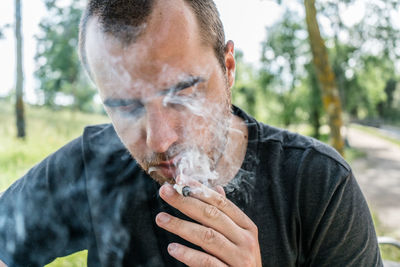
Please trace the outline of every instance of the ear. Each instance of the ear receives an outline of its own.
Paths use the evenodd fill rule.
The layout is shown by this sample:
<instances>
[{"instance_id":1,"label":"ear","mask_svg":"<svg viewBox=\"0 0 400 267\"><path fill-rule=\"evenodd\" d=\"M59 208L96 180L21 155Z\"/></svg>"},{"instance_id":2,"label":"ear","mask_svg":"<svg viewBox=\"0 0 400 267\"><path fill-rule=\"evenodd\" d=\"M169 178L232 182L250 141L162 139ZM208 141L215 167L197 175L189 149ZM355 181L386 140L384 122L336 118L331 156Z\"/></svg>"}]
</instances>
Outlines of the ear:
<instances>
[{"instance_id":1,"label":"ear","mask_svg":"<svg viewBox=\"0 0 400 267\"><path fill-rule=\"evenodd\" d=\"M228 80L229 87L230 89L233 85L235 80L235 67L236 65L234 55L234 45L233 41L229 40L226 45L225 48L225 59L226 73Z\"/></svg>"}]
</instances>

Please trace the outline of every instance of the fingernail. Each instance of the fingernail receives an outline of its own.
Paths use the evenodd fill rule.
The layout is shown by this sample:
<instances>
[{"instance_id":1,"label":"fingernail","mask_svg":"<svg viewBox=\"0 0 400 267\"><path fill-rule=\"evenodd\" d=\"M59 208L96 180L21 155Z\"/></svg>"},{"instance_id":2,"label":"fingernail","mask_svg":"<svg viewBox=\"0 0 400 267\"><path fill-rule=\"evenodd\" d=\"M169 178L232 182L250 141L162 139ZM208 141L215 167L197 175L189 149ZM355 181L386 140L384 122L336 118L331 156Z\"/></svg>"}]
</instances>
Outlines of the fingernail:
<instances>
[{"instance_id":1,"label":"fingernail","mask_svg":"<svg viewBox=\"0 0 400 267\"><path fill-rule=\"evenodd\" d=\"M168 252L171 254L175 254L177 252L178 246L177 244L173 243L172 243L168 245Z\"/></svg>"},{"instance_id":2,"label":"fingernail","mask_svg":"<svg viewBox=\"0 0 400 267\"><path fill-rule=\"evenodd\" d=\"M170 220L170 216L164 213L161 213L157 215L157 219L160 223L165 224L169 222Z\"/></svg>"}]
</instances>

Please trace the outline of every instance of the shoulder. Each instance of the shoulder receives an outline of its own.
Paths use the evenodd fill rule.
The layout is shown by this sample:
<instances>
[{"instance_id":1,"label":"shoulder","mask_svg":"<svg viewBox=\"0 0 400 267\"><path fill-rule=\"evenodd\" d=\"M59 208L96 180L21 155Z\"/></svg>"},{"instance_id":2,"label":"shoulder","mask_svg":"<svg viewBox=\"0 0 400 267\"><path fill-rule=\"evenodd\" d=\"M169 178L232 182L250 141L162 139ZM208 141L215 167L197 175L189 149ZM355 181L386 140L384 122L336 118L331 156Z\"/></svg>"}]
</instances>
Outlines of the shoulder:
<instances>
[{"instance_id":1,"label":"shoulder","mask_svg":"<svg viewBox=\"0 0 400 267\"><path fill-rule=\"evenodd\" d=\"M84 141L89 142L97 142L101 140L109 138L112 138L117 135L112 124L99 124L97 125L90 125L85 127L83 133L82 138L83 136Z\"/></svg>"},{"instance_id":2,"label":"shoulder","mask_svg":"<svg viewBox=\"0 0 400 267\"><path fill-rule=\"evenodd\" d=\"M234 107L234 114L242 118L248 127L248 142L247 153L245 163L253 168L257 165L257 172L267 176L277 184L285 183L285 186L291 188L302 181L314 181L335 184L351 176L351 169L349 165L343 158L334 148L315 139L262 123L253 118L237 107Z\"/></svg>"},{"instance_id":3,"label":"shoulder","mask_svg":"<svg viewBox=\"0 0 400 267\"><path fill-rule=\"evenodd\" d=\"M351 170L350 166L340 154L332 147L322 142L311 137L305 136L282 129L274 127L261 123L259 123L259 127L260 131L259 138L261 145L271 146L271 144L282 153L286 154L299 162L306 163L313 165L324 166L328 164L333 164L344 170L342 171L350 172Z\"/></svg>"},{"instance_id":4,"label":"shoulder","mask_svg":"<svg viewBox=\"0 0 400 267\"><path fill-rule=\"evenodd\" d=\"M114 177L113 181L118 182L129 178L132 174L140 171L140 169L136 162L132 157L129 152L121 141L112 124L102 124L100 125L92 125L86 127L82 136L83 152L84 162L87 176L94 177L98 180L110 180L109 177Z\"/></svg>"},{"instance_id":5,"label":"shoulder","mask_svg":"<svg viewBox=\"0 0 400 267\"><path fill-rule=\"evenodd\" d=\"M259 131L258 154L261 165L262 173L269 173L269 179L271 183L276 185L289 194L294 194L300 197L305 195L310 196L310 192L313 199L324 198L328 198L332 196L336 190L345 184L352 184L354 178L350 166L335 149L313 138L273 127L259 123ZM320 199L315 201L322 201Z\"/></svg>"},{"instance_id":6,"label":"shoulder","mask_svg":"<svg viewBox=\"0 0 400 267\"><path fill-rule=\"evenodd\" d=\"M89 153L111 154L122 150L125 152L126 149L120 140L112 124L100 124L98 125L94 125L86 126L83 133L82 138L82 143L84 150L84 154Z\"/></svg>"}]
</instances>

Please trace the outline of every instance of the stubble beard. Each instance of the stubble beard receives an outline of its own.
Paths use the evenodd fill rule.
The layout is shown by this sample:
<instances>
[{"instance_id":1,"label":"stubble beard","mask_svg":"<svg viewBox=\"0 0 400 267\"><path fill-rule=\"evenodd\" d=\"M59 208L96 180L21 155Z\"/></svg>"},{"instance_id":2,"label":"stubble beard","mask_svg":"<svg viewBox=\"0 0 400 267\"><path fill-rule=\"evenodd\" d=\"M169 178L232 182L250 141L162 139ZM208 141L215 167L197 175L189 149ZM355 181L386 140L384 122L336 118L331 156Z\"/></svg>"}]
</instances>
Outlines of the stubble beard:
<instances>
[{"instance_id":1,"label":"stubble beard","mask_svg":"<svg viewBox=\"0 0 400 267\"><path fill-rule=\"evenodd\" d=\"M174 157L178 157L192 151L203 155L209 159L210 172L214 172L216 169L219 162L223 155L227 145L232 115L231 110L231 94L226 77L225 76L226 92L225 101L221 108L215 103L215 110L204 107L205 113L208 116L204 116L204 127L207 127L207 132L206 137L192 136L193 139L185 137L182 138L189 141L179 144L174 144L164 153L154 153L142 159L136 159L141 168L153 179L160 184L168 183L175 184L176 176L172 177L166 177L155 171L151 171L151 168L157 166L163 161L167 161ZM193 145L190 140L196 140L196 138L200 138L203 142ZM177 175L179 174L179 162L174 167L178 170ZM213 180L211 184L218 184L218 181ZM190 132L190 128L188 130L184 132Z\"/></svg>"}]
</instances>

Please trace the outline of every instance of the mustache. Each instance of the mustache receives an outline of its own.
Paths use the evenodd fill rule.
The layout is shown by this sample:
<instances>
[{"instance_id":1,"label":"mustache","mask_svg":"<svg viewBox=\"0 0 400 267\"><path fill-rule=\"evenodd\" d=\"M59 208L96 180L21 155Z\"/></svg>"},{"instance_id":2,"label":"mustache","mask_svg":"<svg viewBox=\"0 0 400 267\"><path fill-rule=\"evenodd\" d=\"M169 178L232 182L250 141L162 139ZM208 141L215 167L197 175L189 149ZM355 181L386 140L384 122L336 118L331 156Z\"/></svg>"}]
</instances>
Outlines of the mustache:
<instances>
[{"instance_id":1,"label":"mustache","mask_svg":"<svg viewBox=\"0 0 400 267\"><path fill-rule=\"evenodd\" d=\"M162 163L163 162L168 161L173 158L177 155L181 153L185 150L182 145L177 144L172 146L165 152L163 153L153 153L145 159L145 164L147 168L153 167L158 165Z\"/></svg>"}]
</instances>

